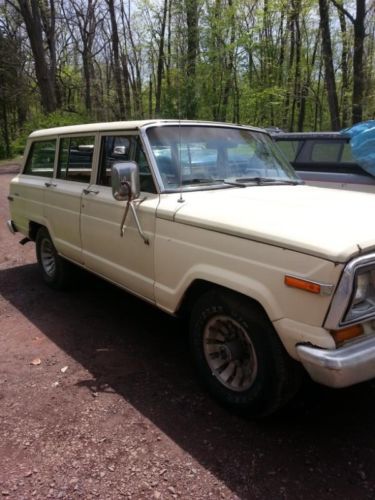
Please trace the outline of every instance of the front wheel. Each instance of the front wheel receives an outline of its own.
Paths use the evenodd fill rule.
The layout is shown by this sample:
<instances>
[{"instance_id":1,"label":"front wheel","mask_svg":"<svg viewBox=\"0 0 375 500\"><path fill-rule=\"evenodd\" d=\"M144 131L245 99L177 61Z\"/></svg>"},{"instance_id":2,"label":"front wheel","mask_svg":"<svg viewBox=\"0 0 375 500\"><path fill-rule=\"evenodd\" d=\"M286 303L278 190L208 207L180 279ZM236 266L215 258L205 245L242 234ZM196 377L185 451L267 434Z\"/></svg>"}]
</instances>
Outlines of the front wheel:
<instances>
[{"instance_id":1,"label":"front wheel","mask_svg":"<svg viewBox=\"0 0 375 500\"><path fill-rule=\"evenodd\" d=\"M282 406L297 390L301 379L298 364L288 356L270 322L260 307L243 297L231 292L219 289L208 292L199 299L193 308L190 327L190 341L193 357L202 381L213 396L226 406L239 413L255 417L269 415Z\"/></svg>"},{"instance_id":2,"label":"front wheel","mask_svg":"<svg viewBox=\"0 0 375 500\"><path fill-rule=\"evenodd\" d=\"M37 260L42 272L43 280L51 287L57 289L64 289L70 284L71 265L58 254L47 229L42 227L38 230L35 242L36 244L36 248Z\"/></svg>"}]
</instances>

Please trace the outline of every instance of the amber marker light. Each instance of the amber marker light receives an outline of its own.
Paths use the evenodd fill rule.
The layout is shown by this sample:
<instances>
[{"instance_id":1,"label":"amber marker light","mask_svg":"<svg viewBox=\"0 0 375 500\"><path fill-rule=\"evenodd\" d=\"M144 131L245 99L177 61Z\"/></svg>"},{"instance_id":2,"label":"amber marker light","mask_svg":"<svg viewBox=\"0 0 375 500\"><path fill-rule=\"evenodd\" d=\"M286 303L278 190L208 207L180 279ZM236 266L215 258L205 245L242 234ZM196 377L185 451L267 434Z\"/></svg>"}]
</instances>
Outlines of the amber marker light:
<instances>
[{"instance_id":1,"label":"amber marker light","mask_svg":"<svg viewBox=\"0 0 375 500\"><path fill-rule=\"evenodd\" d=\"M331 334L335 340L336 344L339 344L363 334L363 326L361 325L355 325L339 330L331 330Z\"/></svg>"},{"instance_id":2,"label":"amber marker light","mask_svg":"<svg viewBox=\"0 0 375 500\"><path fill-rule=\"evenodd\" d=\"M318 294L322 293L321 292L321 285L316 283L291 276L286 275L284 279L284 283L288 286L307 291L311 293Z\"/></svg>"}]
</instances>

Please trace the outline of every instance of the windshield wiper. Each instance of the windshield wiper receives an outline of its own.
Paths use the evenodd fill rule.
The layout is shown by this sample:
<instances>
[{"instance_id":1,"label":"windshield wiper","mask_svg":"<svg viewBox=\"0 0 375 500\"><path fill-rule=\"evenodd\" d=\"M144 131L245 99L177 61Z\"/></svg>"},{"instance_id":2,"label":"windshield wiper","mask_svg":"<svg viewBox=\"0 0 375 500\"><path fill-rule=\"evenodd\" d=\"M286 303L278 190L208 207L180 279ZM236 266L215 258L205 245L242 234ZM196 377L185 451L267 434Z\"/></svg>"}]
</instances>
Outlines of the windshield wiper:
<instances>
[{"instance_id":1,"label":"windshield wiper","mask_svg":"<svg viewBox=\"0 0 375 500\"><path fill-rule=\"evenodd\" d=\"M204 178L200 178L186 179L182 181L182 185L207 184L220 183L231 186L244 188L248 187L248 183L255 183L256 185L275 184L296 185L301 184L301 181L284 179L278 179L258 176L256 177L239 178L231 181L224 179Z\"/></svg>"},{"instance_id":2,"label":"windshield wiper","mask_svg":"<svg viewBox=\"0 0 375 500\"><path fill-rule=\"evenodd\" d=\"M267 184L276 184L297 185L302 183L298 180L278 179L265 177L261 177L257 176L258 177L254 177L240 178L236 179L236 182L243 182L247 183L249 182L253 182L258 185Z\"/></svg>"},{"instance_id":3,"label":"windshield wiper","mask_svg":"<svg viewBox=\"0 0 375 500\"><path fill-rule=\"evenodd\" d=\"M240 187L246 187L246 185L242 183L240 183L236 181L231 182L223 179L205 178L194 178L192 179L186 179L182 181L182 185L197 184L219 183L222 183L228 185Z\"/></svg>"},{"instance_id":4,"label":"windshield wiper","mask_svg":"<svg viewBox=\"0 0 375 500\"><path fill-rule=\"evenodd\" d=\"M247 187L246 184L244 184L240 182L237 182L240 180L236 179L235 181L230 181L223 179L214 179L218 182L220 182L224 184L234 186L243 188Z\"/></svg>"},{"instance_id":5,"label":"windshield wiper","mask_svg":"<svg viewBox=\"0 0 375 500\"><path fill-rule=\"evenodd\" d=\"M182 180L182 185L196 184L211 183L216 182L216 180L212 178L194 178L192 179L188 179Z\"/></svg>"}]
</instances>

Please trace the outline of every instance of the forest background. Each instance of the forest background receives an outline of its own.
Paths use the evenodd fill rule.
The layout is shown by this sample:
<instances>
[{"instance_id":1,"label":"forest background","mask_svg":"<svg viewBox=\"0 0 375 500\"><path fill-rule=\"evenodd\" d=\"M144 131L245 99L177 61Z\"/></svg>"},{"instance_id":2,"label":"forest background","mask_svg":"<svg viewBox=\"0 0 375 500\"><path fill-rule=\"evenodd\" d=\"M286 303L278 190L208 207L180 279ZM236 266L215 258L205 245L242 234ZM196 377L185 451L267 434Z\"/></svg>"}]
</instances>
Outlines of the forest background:
<instances>
[{"instance_id":1,"label":"forest background","mask_svg":"<svg viewBox=\"0 0 375 500\"><path fill-rule=\"evenodd\" d=\"M27 134L38 128L87 122L152 118L181 118L226 121L268 127L278 127L286 131L336 130L375 116L375 29L374 0L0 0L0 159L22 153Z\"/></svg>"}]
</instances>

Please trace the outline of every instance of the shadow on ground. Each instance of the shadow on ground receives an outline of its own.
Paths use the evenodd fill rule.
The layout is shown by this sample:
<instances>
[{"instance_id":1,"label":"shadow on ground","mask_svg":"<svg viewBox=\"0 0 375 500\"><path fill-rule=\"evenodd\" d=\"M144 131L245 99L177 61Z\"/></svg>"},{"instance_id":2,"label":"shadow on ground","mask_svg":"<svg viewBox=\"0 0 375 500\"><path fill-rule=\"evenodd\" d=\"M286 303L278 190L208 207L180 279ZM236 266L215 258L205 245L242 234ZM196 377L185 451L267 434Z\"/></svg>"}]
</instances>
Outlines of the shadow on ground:
<instances>
[{"instance_id":1,"label":"shadow on ground","mask_svg":"<svg viewBox=\"0 0 375 500\"><path fill-rule=\"evenodd\" d=\"M258 491L261 497L280 498L332 498L372 498L374 493L375 401L375 384L370 383L339 391L330 390L311 384L306 384L298 398L282 414L262 422L253 422L240 419L217 406L198 385L189 359L185 325L115 287L83 272L79 272L79 285L70 292L51 291L42 283L37 266L33 264L0 271L0 293L51 340L92 373L92 378L79 383L90 391L112 391L123 397L156 426L241 498L245 498L251 481L253 491ZM293 490L292 496L284 493Z\"/></svg>"}]
</instances>

